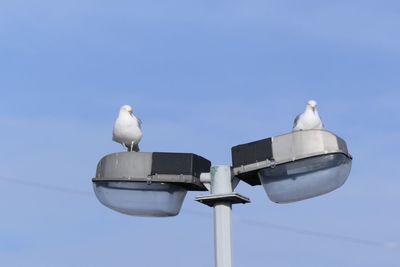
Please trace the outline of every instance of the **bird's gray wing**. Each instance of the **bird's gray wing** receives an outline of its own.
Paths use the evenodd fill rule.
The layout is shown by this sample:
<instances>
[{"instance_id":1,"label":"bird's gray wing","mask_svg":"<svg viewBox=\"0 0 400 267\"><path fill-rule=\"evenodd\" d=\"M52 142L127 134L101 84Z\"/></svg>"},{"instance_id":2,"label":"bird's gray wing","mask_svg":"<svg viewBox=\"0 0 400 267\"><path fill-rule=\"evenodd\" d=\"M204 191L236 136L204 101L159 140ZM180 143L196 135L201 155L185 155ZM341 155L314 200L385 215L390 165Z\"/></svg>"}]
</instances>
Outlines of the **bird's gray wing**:
<instances>
[{"instance_id":1,"label":"bird's gray wing","mask_svg":"<svg viewBox=\"0 0 400 267\"><path fill-rule=\"evenodd\" d=\"M294 129L297 125L301 115L300 113L299 116L298 114L294 120L293 127Z\"/></svg>"},{"instance_id":2,"label":"bird's gray wing","mask_svg":"<svg viewBox=\"0 0 400 267\"><path fill-rule=\"evenodd\" d=\"M138 126L141 130L142 128L142 122L140 118L137 118L138 124Z\"/></svg>"},{"instance_id":3,"label":"bird's gray wing","mask_svg":"<svg viewBox=\"0 0 400 267\"><path fill-rule=\"evenodd\" d=\"M321 122L322 128L325 128L324 122L323 121L321 117L320 116L320 120Z\"/></svg>"}]
</instances>

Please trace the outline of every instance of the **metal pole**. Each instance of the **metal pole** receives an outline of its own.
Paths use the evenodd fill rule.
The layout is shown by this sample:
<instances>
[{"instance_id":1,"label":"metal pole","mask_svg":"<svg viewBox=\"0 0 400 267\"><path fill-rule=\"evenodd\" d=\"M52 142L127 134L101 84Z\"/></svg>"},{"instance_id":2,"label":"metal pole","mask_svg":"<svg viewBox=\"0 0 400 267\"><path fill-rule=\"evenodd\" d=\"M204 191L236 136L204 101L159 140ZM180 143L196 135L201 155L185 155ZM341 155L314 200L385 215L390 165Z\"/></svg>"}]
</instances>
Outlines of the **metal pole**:
<instances>
[{"instance_id":1,"label":"metal pole","mask_svg":"<svg viewBox=\"0 0 400 267\"><path fill-rule=\"evenodd\" d=\"M224 201L214 203L214 223L215 245L215 267L232 267L232 232L231 228L232 222L231 216L232 208L232 203ZM232 193L231 170L230 166L223 165L221 166L215 166L211 167L211 195L220 195Z\"/></svg>"}]
</instances>

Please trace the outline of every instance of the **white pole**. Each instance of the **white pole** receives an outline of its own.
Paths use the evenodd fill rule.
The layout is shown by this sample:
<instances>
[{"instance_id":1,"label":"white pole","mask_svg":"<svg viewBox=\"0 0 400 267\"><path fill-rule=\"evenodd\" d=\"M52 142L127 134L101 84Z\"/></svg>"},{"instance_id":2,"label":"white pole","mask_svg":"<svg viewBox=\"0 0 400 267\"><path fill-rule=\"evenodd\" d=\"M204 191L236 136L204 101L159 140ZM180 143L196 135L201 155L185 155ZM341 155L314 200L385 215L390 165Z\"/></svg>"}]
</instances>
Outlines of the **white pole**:
<instances>
[{"instance_id":1,"label":"white pole","mask_svg":"<svg viewBox=\"0 0 400 267\"><path fill-rule=\"evenodd\" d=\"M231 219L232 205L230 202L217 202L214 206L214 222L215 244L215 267L232 267L232 240ZM227 194L232 193L231 170L230 166L213 166L211 169L211 194L214 195Z\"/></svg>"}]
</instances>

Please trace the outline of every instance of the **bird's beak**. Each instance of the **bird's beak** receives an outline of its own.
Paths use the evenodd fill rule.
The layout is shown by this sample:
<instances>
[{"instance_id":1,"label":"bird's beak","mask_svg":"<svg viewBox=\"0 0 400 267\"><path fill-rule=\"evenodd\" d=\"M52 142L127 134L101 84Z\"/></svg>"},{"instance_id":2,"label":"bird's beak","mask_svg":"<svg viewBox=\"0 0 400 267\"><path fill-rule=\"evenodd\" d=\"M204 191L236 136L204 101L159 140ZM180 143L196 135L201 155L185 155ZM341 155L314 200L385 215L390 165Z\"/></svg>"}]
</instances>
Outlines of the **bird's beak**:
<instances>
[{"instance_id":1,"label":"bird's beak","mask_svg":"<svg viewBox=\"0 0 400 267\"><path fill-rule=\"evenodd\" d=\"M315 112L316 108L317 107L313 106L311 107L313 112Z\"/></svg>"}]
</instances>

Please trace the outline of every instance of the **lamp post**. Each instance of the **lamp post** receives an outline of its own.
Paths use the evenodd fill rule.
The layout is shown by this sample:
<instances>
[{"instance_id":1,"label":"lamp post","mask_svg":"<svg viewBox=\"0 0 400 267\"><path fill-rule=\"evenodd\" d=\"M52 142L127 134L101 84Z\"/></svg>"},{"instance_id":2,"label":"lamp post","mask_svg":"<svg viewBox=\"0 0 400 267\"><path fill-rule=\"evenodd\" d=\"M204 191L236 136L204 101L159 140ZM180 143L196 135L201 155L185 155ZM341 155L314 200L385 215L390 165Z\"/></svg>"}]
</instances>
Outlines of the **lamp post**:
<instances>
[{"instance_id":1,"label":"lamp post","mask_svg":"<svg viewBox=\"0 0 400 267\"><path fill-rule=\"evenodd\" d=\"M232 266L232 238L231 227L232 221L231 217L232 209L232 204L242 203L243 204L251 202L248 198L237 193L233 192L233 190L238 181L236 183L232 183L233 177L231 167L226 165L216 166L211 167L210 173L204 174L201 180L206 184L210 184L210 196L199 196L195 200L206 205L214 208L214 224L215 246L215 266L220 267L228 267Z\"/></svg>"},{"instance_id":2,"label":"lamp post","mask_svg":"<svg viewBox=\"0 0 400 267\"><path fill-rule=\"evenodd\" d=\"M231 216L233 204L243 204L251 202L248 198L233 191L240 180L253 186L262 185L270 199L277 203L287 203L306 199L324 194L334 190L344 184L350 173L352 158L348 151L346 142L332 133L324 130L305 130L291 133L236 146L232 148L232 166L212 166L210 161L197 155L189 153L141 152L126 152L110 154L102 158L97 166L96 177L92 179L95 193L100 202L111 209L130 215L137 216L157 217L174 216L178 214L188 190L193 191L210 191L210 195L198 196L195 200L214 209L215 261L215 267L232 267L232 249Z\"/></svg>"}]
</instances>

